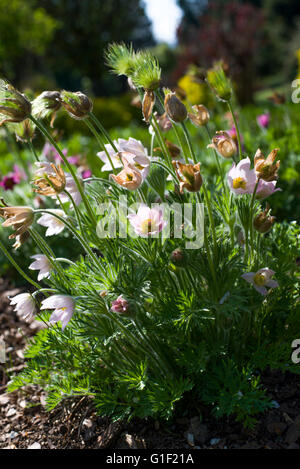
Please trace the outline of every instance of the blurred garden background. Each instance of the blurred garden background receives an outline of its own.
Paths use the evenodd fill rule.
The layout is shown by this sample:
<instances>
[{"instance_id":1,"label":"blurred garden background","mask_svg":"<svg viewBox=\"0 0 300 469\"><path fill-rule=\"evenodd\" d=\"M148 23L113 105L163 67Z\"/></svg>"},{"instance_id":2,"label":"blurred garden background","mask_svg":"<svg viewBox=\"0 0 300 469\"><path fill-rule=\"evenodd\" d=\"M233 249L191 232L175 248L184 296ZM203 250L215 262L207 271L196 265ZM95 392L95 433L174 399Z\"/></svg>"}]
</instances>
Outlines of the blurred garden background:
<instances>
[{"instance_id":1,"label":"blurred garden background","mask_svg":"<svg viewBox=\"0 0 300 469\"><path fill-rule=\"evenodd\" d=\"M299 104L292 102L292 83L300 74L300 6L298 0L211 0L26 0L0 0L0 75L32 99L45 90L58 90L83 91L93 100L95 113L114 138L136 138L149 148L151 136L142 118L140 100L125 78L113 76L105 65L104 50L110 42L132 43L135 49L149 48L159 61L163 72L162 85L175 90L188 107L195 104L204 104L211 112L211 131L233 129L224 104L215 100L203 78L208 68L221 61L226 74L232 79L242 134L244 153L253 157L253 148L261 148L267 155L271 148L280 148L281 171L279 187L283 190L272 197L272 211L279 221L300 220L300 178L299 174L300 136ZM0 193L7 203L24 205L29 202L31 193L29 160L30 148L7 125L0 127ZM66 113L59 111L52 131L68 156L77 158L78 166L84 171L92 170L95 175L100 175L102 163L97 155L97 142L82 123L68 118ZM204 150L207 144L200 130L189 124L195 143ZM208 152L203 151L203 166L212 176L217 169ZM34 145L38 152L48 151L43 138L36 131ZM31 253L32 247L29 242L16 256L21 264L26 250ZM13 272L7 261L1 258L1 270ZM0 229L0 235L5 244L11 243ZM56 248L62 251L66 248L60 239ZM263 125L259 117L263 115L268 117ZM37 197L36 204L42 203Z\"/></svg>"}]
</instances>

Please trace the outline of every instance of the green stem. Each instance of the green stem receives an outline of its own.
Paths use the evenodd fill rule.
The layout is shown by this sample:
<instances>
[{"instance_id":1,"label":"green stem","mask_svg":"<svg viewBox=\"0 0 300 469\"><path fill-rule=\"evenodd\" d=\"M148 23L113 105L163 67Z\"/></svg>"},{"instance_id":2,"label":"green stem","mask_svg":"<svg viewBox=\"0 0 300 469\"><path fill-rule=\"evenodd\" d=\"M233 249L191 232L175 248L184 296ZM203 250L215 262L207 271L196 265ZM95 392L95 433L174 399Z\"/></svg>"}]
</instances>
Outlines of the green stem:
<instances>
[{"instance_id":1,"label":"green stem","mask_svg":"<svg viewBox=\"0 0 300 469\"><path fill-rule=\"evenodd\" d=\"M113 149L117 152L119 151L113 141L110 137L109 133L106 130L101 123L97 118L91 111L89 114L90 117L94 122L98 128L106 138L107 140L111 145Z\"/></svg>"},{"instance_id":2,"label":"green stem","mask_svg":"<svg viewBox=\"0 0 300 469\"><path fill-rule=\"evenodd\" d=\"M87 198L84 193L83 189L80 182L77 177L76 173L71 165L55 141L52 136L44 126L44 125L37 120L30 114L30 118L49 141L54 147L57 151L67 167L71 174L75 182L82 199L91 218L96 225L97 223L96 218Z\"/></svg>"},{"instance_id":3,"label":"green stem","mask_svg":"<svg viewBox=\"0 0 300 469\"><path fill-rule=\"evenodd\" d=\"M24 278L27 282L31 283L35 288L39 289L40 287L40 285L33 280L25 273L14 259L7 250L1 241L0 242L0 248L4 254L15 268Z\"/></svg>"},{"instance_id":4,"label":"green stem","mask_svg":"<svg viewBox=\"0 0 300 469\"><path fill-rule=\"evenodd\" d=\"M85 119L84 121L87 126L93 134L95 137L100 146L100 147L105 153L107 157L112 168L114 174L116 174L116 170L108 150L107 150L105 145L101 137L96 130L92 124L89 120ZM118 154L118 149L117 152Z\"/></svg>"},{"instance_id":5,"label":"green stem","mask_svg":"<svg viewBox=\"0 0 300 469\"><path fill-rule=\"evenodd\" d=\"M239 128L236 117L234 113L234 112L231 101L229 99L228 104L228 106L233 118L234 124L237 134L238 145L239 159L240 161L242 158L242 153L241 140Z\"/></svg>"},{"instance_id":6,"label":"green stem","mask_svg":"<svg viewBox=\"0 0 300 469\"><path fill-rule=\"evenodd\" d=\"M195 164L197 164L197 161L195 153L193 149L193 148L190 137L189 133L184 122L181 122L181 126L186 139L189 150L191 157Z\"/></svg>"},{"instance_id":7,"label":"green stem","mask_svg":"<svg viewBox=\"0 0 300 469\"><path fill-rule=\"evenodd\" d=\"M28 140L28 145L33 155L37 162L39 162L40 161L37 155L31 140Z\"/></svg>"},{"instance_id":8,"label":"green stem","mask_svg":"<svg viewBox=\"0 0 300 469\"><path fill-rule=\"evenodd\" d=\"M80 213L72 196L66 189L64 191L69 198L73 206L77 221L78 225L79 225L80 231L83 237L84 237L84 233L81 221L80 214Z\"/></svg>"}]
</instances>

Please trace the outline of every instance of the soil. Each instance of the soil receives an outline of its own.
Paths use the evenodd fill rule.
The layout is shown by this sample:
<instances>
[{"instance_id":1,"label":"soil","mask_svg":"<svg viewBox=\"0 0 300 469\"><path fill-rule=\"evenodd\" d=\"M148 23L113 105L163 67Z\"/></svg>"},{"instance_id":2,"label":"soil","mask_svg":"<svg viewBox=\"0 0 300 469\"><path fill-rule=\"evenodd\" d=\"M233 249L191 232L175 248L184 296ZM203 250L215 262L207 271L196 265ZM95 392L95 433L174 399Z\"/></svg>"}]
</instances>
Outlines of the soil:
<instances>
[{"instance_id":1,"label":"soil","mask_svg":"<svg viewBox=\"0 0 300 469\"><path fill-rule=\"evenodd\" d=\"M216 420L209 415L209 409L204 409L201 420L197 414L189 418L180 418L168 423L151 420L134 420L130 423L122 422L112 422L108 419L97 416L93 406L93 399L85 398L68 401L48 413L45 409L45 393L40 389L29 386L23 390L7 394L6 387L10 376L24 368L25 362L23 353L26 340L35 334L37 330L42 325L38 322L25 323L14 313L7 297L17 295L21 290L11 286L8 281L0 280L0 340L5 340L8 361L4 364L0 364L0 449L21 449L25 448L40 449L169 449L176 450L193 449L300 449L300 375L272 371L264 374L262 381L276 407L261 415L254 430L246 430L232 418Z\"/></svg>"}]
</instances>

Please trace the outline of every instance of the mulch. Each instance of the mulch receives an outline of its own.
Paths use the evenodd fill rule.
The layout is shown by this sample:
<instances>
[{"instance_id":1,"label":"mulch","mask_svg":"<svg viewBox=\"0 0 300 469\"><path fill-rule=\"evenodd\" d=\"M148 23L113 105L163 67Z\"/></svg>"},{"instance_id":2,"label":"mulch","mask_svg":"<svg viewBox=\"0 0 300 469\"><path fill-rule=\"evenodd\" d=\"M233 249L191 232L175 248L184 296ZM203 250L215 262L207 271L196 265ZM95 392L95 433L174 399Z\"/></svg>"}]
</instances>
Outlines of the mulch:
<instances>
[{"instance_id":1,"label":"mulch","mask_svg":"<svg viewBox=\"0 0 300 469\"><path fill-rule=\"evenodd\" d=\"M216 420L209 413L209 409L204 408L201 417L196 413L188 417L177 418L170 422L160 422L153 420L139 420L135 419L130 422L114 422L96 415L92 399L86 397L66 401L50 412L45 411L45 392L31 385L22 390L7 394L6 387L11 375L22 370L25 366L24 351L26 340L34 335L40 326L40 322L25 323L14 313L6 296L13 296L21 292L7 281L0 278L0 339L4 340L6 345L7 360L5 364L0 364L0 448L5 449L164 449L174 450L201 449L300 449L300 376L288 372L270 371L264 374L262 381L276 407L261 415L255 428L251 430L246 430L232 418Z\"/></svg>"}]
</instances>

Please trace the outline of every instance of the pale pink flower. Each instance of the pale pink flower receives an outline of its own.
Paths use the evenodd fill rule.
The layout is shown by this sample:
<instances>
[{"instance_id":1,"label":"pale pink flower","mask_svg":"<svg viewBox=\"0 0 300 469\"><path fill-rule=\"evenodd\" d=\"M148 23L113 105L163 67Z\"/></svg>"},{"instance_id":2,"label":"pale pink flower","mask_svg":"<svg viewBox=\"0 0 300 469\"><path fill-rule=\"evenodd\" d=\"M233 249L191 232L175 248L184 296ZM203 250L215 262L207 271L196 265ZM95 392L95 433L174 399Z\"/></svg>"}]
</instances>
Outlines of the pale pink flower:
<instances>
[{"instance_id":1,"label":"pale pink flower","mask_svg":"<svg viewBox=\"0 0 300 469\"><path fill-rule=\"evenodd\" d=\"M23 294L19 294L14 297L10 299L10 304L15 306L14 310L25 320L29 320L32 319L36 311L36 306L34 298L28 293L21 293Z\"/></svg>"},{"instance_id":2,"label":"pale pink flower","mask_svg":"<svg viewBox=\"0 0 300 469\"><path fill-rule=\"evenodd\" d=\"M127 215L130 223L134 229L135 233L143 237L148 237L152 235L155 235L163 230L167 223L163 218L162 210L156 208L150 209L147 205L142 204L139 208L137 214L133 214Z\"/></svg>"},{"instance_id":3,"label":"pale pink flower","mask_svg":"<svg viewBox=\"0 0 300 469\"><path fill-rule=\"evenodd\" d=\"M75 306L75 302L73 298L69 296L65 295L53 295L48 298L42 301L41 311L42 310L55 309L51 316L49 322L53 324L61 321L62 325L62 330L64 330L66 326L72 318L74 311Z\"/></svg>"},{"instance_id":4,"label":"pale pink flower","mask_svg":"<svg viewBox=\"0 0 300 469\"><path fill-rule=\"evenodd\" d=\"M125 314L128 313L130 307L128 302L126 299L125 300L121 294L117 299L112 302L111 310L114 312L121 314Z\"/></svg>"},{"instance_id":5,"label":"pale pink flower","mask_svg":"<svg viewBox=\"0 0 300 469\"><path fill-rule=\"evenodd\" d=\"M71 175L67 174L66 175L66 184L65 189L69 192L73 199L76 205L78 205L81 203L82 199L80 192L75 181ZM70 201L70 199L66 193L60 193L60 198L63 203ZM82 180L77 174L77 178L80 184L82 184ZM57 203L59 203L58 200Z\"/></svg>"},{"instance_id":6,"label":"pale pink flower","mask_svg":"<svg viewBox=\"0 0 300 469\"><path fill-rule=\"evenodd\" d=\"M43 215L42 216L37 222L39 224L47 228L45 235L50 236L58 234L63 231L64 227L65 229L65 224L60 220L54 216L55 214L63 218L67 218L65 214L62 210L58 209L51 209L51 213L47 213Z\"/></svg>"},{"instance_id":7,"label":"pale pink flower","mask_svg":"<svg viewBox=\"0 0 300 469\"><path fill-rule=\"evenodd\" d=\"M276 188L277 181L273 181L267 182L262 179L260 179L257 189L256 194L256 198L259 199L264 199L268 197L274 193L279 191L283 190L279 188Z\"/></svg>"},{"instance_id":8,"label":"pale pink flower","mask_svg":"<svg viewBox=\"0 0 300 469\"><path fill-rule=\"evenodd\" d=\"M51 271L53 267L50 261L46 255L40 254L35 255L30 257L35 260L29 267L30 270L38 270L39 272L38 277L38 281L42 280L44 278L48 278L50 275Z\"/></svg>"},{"instance_id":9,"label":"pale pink flower","mask_svg":"<svg viewBox=\"0 0 300 469\"><path fill-rule=\"evenodd\" d=\"M278 282L270 278L276 273L274 271L268 268L263 268L254 273L252 272L243 274L242 277L244 279L249 283L251 283L258 292L265 296L268 292L266 288L267 287L271 288L275 288L279 286Z\"/></svg>"},{"instance_id":10,"label":"pale pink flower","mask_svg":"<svg viewBox=\"0 0 300 469\"><path fill-rule=\"evenodd\" d=\"M247 158L241 160L238 164L234 164L228 173L227 177L230 190L236 194L244 194L248 193L249 194L253 193L256 183L257 179L255 170L250 168L251 162L248 156Z\"/></svg>"},{"instance_id":11,"label":"pale pink flower","mask_svg":"<svg viewBox=\"0 0 300 469\"><path fill-rule=\"evenodd\" d=\"M141 142L133 138L129 138L129 140L122 139L118 139L118 141L113 141L118 151L117 153L110 144L105 145L106 150L109 154L113 164L116 169L123 167L122 159L125 158L127 163L133 166L141 172L143 180L146 178L149 172L150 162L147 149L143 146ZM102 168L102 172L108 171L112 171L112 167L108 157L105 151L97 153L97 155L105 163ZM126 153L125 157L122 152Z\"/></svg>"}]
</instances>

